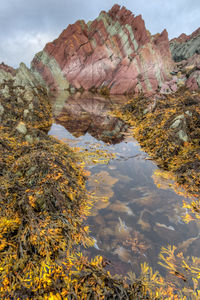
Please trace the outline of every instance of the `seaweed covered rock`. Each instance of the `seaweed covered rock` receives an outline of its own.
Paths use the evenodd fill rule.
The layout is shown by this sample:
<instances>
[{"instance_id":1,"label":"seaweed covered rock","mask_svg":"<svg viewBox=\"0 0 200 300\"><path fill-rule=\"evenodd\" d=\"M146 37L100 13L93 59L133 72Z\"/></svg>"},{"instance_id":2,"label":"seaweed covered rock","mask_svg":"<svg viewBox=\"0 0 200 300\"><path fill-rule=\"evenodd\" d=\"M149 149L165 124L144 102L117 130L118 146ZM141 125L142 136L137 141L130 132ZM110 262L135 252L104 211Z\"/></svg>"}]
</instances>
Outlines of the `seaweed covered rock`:
<instances>
[{"instance_id":1,"label":"seaweed covered rock","mask_svg":"<svg viewBox=\"0 0 200 300\"><path fill-rule=\"evenodd\" d=\"M159 296L168 296L173 294L173 284L164 281L158 272L154 273L148 265L144 264L140 278L136 279L134 274L130 274L128 281L113 276L106 270L107 260L99 256L89 261L80 251L80 245L87 246L93 245L93 241L89 235L89 228L84 222L89 212L91 200L85 189L85 174L81 161L77 161L77 155L65 144L51 137L46 134L52 122L51 106L46 92L25 66L21 65L16 72L10 72L8 68L0 68L0 112L1 116L0 137L0 173L1 177L0 198L0 295L1 299L154 299ZM147 107L147 112L155 109L155 105ZM188 105L199 99L189 99ZM176 291L177 295L183 296L181 291ZM178 121L173 119L173 124ZM192 113L189 110L188 116Z\"/></svg>"},{"instance_id":2,"label":"seaweed covered rock","mask_svg":"<svg viewBox=\"0 0 200 300\"><path fill-rule=\"evenodd\" d=\"M31 296L33 289L39 290L45 287L46 282L44 279L44 285L39 283L43 263L47 261L53 267L55 261L60 259L68 253L73 246L81 242L88 245L93 244L82 224L88 208L87 203L88 199L84 185L85 179L81 167L76 165L74 155L68 147L45 135L40 136L40 141L35 142L28 146L26 141L22 146L24 149L19 157L10 167L2 178L0 191L1 207L0 213L1 217L0 226L0 233L1 239L0 250L1 269L0 282L6 296L27 295ZM36 279L28 288L27 283L27 277ZM59 263L57 263L55 268L59 268ZM52 287L46 290L51 291ZM51 284L56 284L53 280ZM38 291L36 295L41 294Z\"/></svg>"},{"instance_id":3,"label":"seaweed covered rock","mask_svg":"<svg viewBox=\"0 0 200 300\"><path fill-rule=\"evenodd\" d=\"M45 89L41 87L25 65L23 63L18 70L10 72L9 67L2 69L0 67L0 147L1 154L0 159L0 173L1 175L5 173L12 163L24 153L27 151L24 149L29 147L29 143L39 140L42 133L38 129L47 132L51 125L52 121L52 112L50 102Z\"/></svg>"},{"instance_id":4,"label":"seaweed covered rock","mask_svg":"<svg viewBox=\"0 0 200 300\"><path fill-rule=\"evenodd\" d=\"M98 283L103 295L123 295L124 300L128 293L124 283L113 279L103 268L104 263L101 258L95 262L90 262L77 255L76 245L90 246L94 243L88 234L88 226L84 226L84 220L88 214L91 202L85 188L85 179L83 167L77 162L77 158L68 146L50 137L46 134L52 122L51 106L46 91L40 87L37 81L23 64L16 72L3 65L0 69L0 115L1 119L0 132L0 173L1 179L0 198L0 299L49 299L49 297L70 297L74 299L85 297L87 293L95 296L99 296L99 290L93 287L94 280ZM86 288L81 280L86 280L88 289L86 293ZM107 289L103 290L106 282Z\"/></svg>"},{"instance_id":5,"label":"seaweed covered rock","mask_svg":"<svg viewBox=\"0 0 200 300\"><path fill-rule=\"evenodd\" d=\"M35 128L44 130L48 131L52 121L51 119L52 115L50 102L45 89L41 87L27 68L23 63L20 67L16 72L16 76L12 76L10 72L5 72L1 73L1 68L0 71L0 116L1 126L4 126L13 130L16 128L20 133L26 133L25 129L21 131L20 129L23 125L16 125L16 123L23 123L27 130L30 128Z\"/></svg>"},{"instance_id":6,"label":"seaweed covered rock","mask_svg":"<svg viewBox=\"0 0 200 300\"><path fill-rule=\"evenodd\" d=\"M200 92L193 93L185 89L179 89L179 91L170 95L157 95L157 97L147 98L142 95L140 97L133 100L122 109L122 117L128 120L134 127L133 131L136 138L144 148L157 162L159 166L173 173L178 183L191 195L199 198L200 194L200 146L199 142L200 138Z\"/></svg>"},{"instance_id":7,"label":"seaweed covered rock","mask_svg":"<svg viewBox=\"0 0 200 300\"><path fill-rule=\"evenodd\" d=\"M101 256L90 261L77 251L77 245L90 246L93 242L88 233L89 229L84 223L91 205L91 200L85 189L85 181L84 170L73 151L65 144L51 137L46 134L52 121L51 107L45 90L39 86L25 66L13 76L6 67L1 71L0 100L1 123L0 130L0 172L1 178L0 199L0 299L82 299L86 297L108 299L127 299L136 293L145 299L145 287L139 283L136 290L121 280L112 277L104 268L107 263Z\"/></svg>"},{"instance_id":8,"label":"seaweed covered rock","mask_svg":"<svg viewBox=\"0 0 200 300\"><path fill-rule=\"evenodd\" d=\"M0 139L0 173L1 177L0 200L0 293L3 298L32 297L35 291L34 299L53 290L56 280L57 273L62 282L64 266L59 262L66 254L70 255L71 248L79 243L90 245L92 241L87 234L88 228L83 226L83 219L88 214L89 199L84 186L85 182L84 172L81 166L77 164L74 153L65 145L50 137L46 134L52 122L51 106L45 89L41 88L37 81L25 66L21 65L14 75L10 72L8 68L0 70L0 109L1 114ZM55 277L50 284L46 277L50 269L55 271ZM48 262L48 270L42 267Z\"/></svg>"}]
</instances>

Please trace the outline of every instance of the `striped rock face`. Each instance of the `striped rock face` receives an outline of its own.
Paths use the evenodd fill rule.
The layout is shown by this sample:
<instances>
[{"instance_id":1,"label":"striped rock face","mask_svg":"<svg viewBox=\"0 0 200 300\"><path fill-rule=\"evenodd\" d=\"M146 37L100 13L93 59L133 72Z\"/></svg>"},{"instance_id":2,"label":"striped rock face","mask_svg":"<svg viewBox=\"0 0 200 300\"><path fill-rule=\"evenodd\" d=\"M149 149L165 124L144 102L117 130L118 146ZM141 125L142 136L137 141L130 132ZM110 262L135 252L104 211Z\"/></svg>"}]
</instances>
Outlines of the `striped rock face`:
<instances>
[{"instance_id":1,"label":"striped rock face","mask_svg":"<svg viewBox=\"0 0 200 300\"><path fill-rule=\"evenodd\" d=\"M32 62L32 71L40 82L44 84L52 90L59 90L68 89L72 87L76 89L84 88L84 90L108 88L111 94L119 94L137 92L154 93L168 77L173 68L169 46L168 35L165 29L161 34L153 36L146 30L144 22L140 16L135 17L130 11L115 4L112 9L107 13L102 11L97 19L92 22L77 21L76 23L67 27L56 40L47 44L43 50L35 56Z\"/></svg>"}]
</instances>

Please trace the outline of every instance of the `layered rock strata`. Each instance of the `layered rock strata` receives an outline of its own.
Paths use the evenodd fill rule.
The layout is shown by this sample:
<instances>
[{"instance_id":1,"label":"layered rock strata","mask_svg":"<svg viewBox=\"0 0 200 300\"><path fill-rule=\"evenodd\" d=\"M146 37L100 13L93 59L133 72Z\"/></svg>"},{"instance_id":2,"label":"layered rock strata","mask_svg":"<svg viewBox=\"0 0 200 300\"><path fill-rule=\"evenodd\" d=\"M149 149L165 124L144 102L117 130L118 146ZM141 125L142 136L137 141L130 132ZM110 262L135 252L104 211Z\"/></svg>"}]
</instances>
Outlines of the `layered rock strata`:
<instances>
[{"instance_id":1,"label":"layered rock strata","mask_svg":"<svg viewBox=\"0 0 200 300\"><path fill-rule=\"evenodd\" d=\"M71 88L88 90L97 89L108 88L111 94L119 94L137 92L151 93L156 91L169 76L169 72L173 70L173 65L169 48L168 35L165 29L161 34L153 36L146 30L144 22L140 15L135 17L127 8L114 5L112 9L107 13L103 10L97 19L91 22L78 21L74 24L67 27L56 40L46 45L43 51L36 54L32 62L32 71L42 84L44 84L52 90L67 89Z\"/></svg>"}]
</instances>

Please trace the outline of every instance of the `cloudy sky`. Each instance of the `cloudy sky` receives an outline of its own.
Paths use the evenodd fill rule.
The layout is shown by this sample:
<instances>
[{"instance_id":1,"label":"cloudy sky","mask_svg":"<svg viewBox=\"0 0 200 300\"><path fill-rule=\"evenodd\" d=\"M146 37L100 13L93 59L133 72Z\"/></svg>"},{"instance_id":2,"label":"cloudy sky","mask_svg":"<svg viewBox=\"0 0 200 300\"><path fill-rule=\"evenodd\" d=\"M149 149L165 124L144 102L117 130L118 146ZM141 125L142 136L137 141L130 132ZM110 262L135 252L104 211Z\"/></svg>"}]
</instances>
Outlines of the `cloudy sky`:
<instances>
[{"instance_id":1,"label":"cloudy sky","mask_svg":"<svg viewBox=\"0 0 200 300\"><path fill-rule=\"evenodd\" d=\"M170 38L178 36L182 33L190 34L200 26L200 0L127 0L125 1L115 0L33 0L1 0L0 7L0 61L17 68L21 60L29 66L34 54L43 49L46 43L56 38L61 32L65 28L79 19L83 19L86 21L92 20L98 16L101 10L108 10L116 3L125 6L136 15L141 14L145 22L147 28L153 34L160 32L166 27Z\"/></svg>"}]
</instances>

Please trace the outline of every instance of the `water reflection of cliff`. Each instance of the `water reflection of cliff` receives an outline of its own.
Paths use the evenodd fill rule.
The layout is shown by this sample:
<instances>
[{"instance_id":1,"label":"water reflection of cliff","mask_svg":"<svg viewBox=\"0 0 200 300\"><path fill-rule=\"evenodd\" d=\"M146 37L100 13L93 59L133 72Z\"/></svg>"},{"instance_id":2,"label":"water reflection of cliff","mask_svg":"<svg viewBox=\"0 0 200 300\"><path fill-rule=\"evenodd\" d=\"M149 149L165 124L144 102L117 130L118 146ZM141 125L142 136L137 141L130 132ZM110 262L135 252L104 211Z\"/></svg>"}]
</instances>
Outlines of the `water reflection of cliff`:
<instances>
[{"instance_id":1,"label":"water reflection of cliff","mask_svg":"<svg viewBox=\"0 0 200 300\"><path fill-rule=\"evenodd\" d=\"M116 107L121 104L121 105L128 101L126 98L121 96L122 97L105 98L101 96L88 93L69 95L64 92L58 96L60 97L54 99L54 115L56 123L60 124L66 128L70 133L77 137L84 135L88 132L92 136L107 143L114 144L121 142L128 127L128 125L123 121L117 118L112 116L110 112Z\"/></svg>"}]
</instances>

